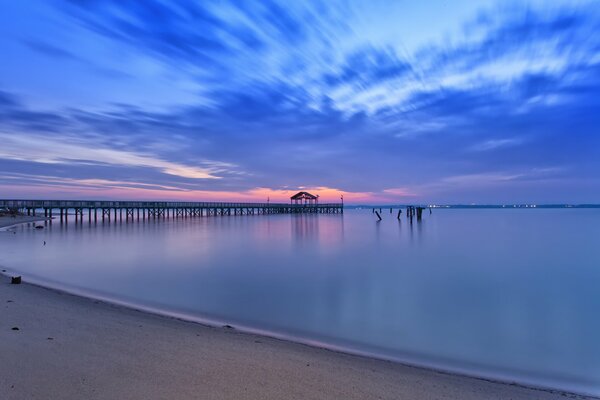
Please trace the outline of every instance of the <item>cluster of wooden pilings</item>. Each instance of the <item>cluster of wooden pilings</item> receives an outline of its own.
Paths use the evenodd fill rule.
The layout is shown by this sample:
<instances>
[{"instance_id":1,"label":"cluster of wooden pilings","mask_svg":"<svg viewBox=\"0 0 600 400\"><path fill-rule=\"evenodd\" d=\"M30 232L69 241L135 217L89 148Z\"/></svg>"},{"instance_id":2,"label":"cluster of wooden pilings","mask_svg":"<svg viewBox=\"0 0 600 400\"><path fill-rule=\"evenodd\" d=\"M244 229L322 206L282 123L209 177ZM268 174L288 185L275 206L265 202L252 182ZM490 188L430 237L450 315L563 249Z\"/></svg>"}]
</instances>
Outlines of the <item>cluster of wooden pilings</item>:
<instances>
[{"instance_id":1,"label":"cluster of wooden pilings","mask_svg":"<svg viewBox=\"0 0 600 400\"><path fill-rule=\"evenodd\" d=\"M59 216L61 222L67 221L70 215L74 215L75 221L83 221L87 215L88 222L107 221L122 221L154 219L244 215L291 214L332 214L343 213L343 205L338 203L312 204L262 203L219 203L197 202L142 202L108 201L19 200L0 200L0 207L16 210L28 215L43 215L49 218Z\"/></svg>"},{"instance_id":2,"label":"cluster of wooden pilings","mask_svg":"<svg viewBox=\"0 0 600 400\"><path fill-rule=\"evenodd\" d=\"M410 220L411 224L414 218L416 215L417 221L421 221L423 211L428 207L416 206L406 206L405 211L406 217ZM381 215L382 211L382 208L377 209L373 207L372 211L377 217L379 222L383 219ZM401 220L402 208L398 208L397 219ZM390 208L390 214L393 214L393 208ZM429 206L429 211L431 215L431 209Z\"/></svg>"}]
</instances>

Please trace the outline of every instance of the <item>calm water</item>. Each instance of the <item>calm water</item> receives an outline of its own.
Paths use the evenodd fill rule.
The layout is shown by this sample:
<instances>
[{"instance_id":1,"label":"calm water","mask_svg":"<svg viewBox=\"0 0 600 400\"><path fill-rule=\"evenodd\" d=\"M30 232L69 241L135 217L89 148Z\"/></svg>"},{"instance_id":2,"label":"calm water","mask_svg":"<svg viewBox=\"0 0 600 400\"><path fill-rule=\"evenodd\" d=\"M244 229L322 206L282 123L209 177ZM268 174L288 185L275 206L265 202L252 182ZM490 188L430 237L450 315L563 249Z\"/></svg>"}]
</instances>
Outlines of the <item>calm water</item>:
<instances>
[{"instance_id":1,"label":"calm water","mask_svg":"<svg viewBox=\"0 0 600 400\"><path fill-rule=\"evenodd\" d=\"M87 225L54 222L41 231L26 224L0 234L0 264L25 276L137 304L321 344L429 366L600 395L600 209L475 210L444 210L425 213L422 223L399 222L384 209L384 220L378 224L370 210L347 210L344 215L248 216Z\"/></svg>"}]
</instances>

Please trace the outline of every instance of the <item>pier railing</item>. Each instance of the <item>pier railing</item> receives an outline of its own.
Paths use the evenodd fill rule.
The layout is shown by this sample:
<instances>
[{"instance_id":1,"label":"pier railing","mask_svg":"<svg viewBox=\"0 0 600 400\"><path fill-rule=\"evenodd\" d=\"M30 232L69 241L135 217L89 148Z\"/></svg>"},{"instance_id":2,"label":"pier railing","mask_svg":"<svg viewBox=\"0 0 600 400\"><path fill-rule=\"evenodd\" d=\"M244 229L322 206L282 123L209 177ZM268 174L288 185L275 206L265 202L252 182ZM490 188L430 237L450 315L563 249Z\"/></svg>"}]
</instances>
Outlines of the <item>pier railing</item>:
<instances>
[{"instance_id":1,"label":"pier railing","mask_svg":"<svg viewBox=\"0 0 600 400\"><path fill-rule=\"evenodd\" d=\"M69 213L74 210L75 220L82 220L85 213L89 221L101 219L116 220L128 219L165 218L237 215L294 214L304 213L335 214L343 214L343 203L323 203L303 204L281 203L203 202L172 202L138 201L50 200L0 200L0 209L25 212L29 215L36 215L36 211L43 210L45 217L52 217L55 210L59 211L61 221L68 218Z\"/></svg>"},{"instance_id":2,"label":"pier railing","mask_svg":"<svg viewBox=\"0 0 600 400\"><path fill-rule=\"evenodd\" d=\"M342 207L341 203L294 204L286 203L246 203L224 202L166 202L144 201L101 201L79 200L0 200L0 207L9 208L53 208L57 209L62 208L237 208L293 207L299 208L306 207Z\"/></svg>"}]
</instances>

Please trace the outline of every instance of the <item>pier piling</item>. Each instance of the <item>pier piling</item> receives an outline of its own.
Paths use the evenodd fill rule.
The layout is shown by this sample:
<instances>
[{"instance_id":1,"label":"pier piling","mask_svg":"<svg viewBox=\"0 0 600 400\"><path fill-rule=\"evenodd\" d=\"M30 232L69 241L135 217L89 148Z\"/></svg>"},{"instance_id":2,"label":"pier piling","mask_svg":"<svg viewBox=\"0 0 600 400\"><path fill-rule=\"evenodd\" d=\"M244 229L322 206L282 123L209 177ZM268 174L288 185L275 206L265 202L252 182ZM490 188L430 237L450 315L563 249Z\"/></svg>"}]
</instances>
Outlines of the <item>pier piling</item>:
<instances>
[{"instance_id":1,"label":"pier piling","mask_svg":"<svg viewBox=\"0 0 600 400\"><path fill-rule=\"evenodd\" d=\"M85 201L51 200L0 200L0 208L19 209L30 215L36 215L36 209L43 210L45 217L52 217L52 210L57 209L59 213L61 222L68 222L68 215L70 210L74 211L76 222L84 223L84 209L88 216L87 220L90 224L94 213L94 222L98 222L98 213L103 221L123 221L123 211L125 211L125 219L134 221L137 214L137 220L162 219L171 218L176 219L183 218L217 216L288 214L343 214L343 203L324 203L302 204L274 203L220 203L198 202L144 202L122 201ZM381 218L381 208L378 214ZM375 207L371 211L376 212Z\"/></svg>"}]
</instances>

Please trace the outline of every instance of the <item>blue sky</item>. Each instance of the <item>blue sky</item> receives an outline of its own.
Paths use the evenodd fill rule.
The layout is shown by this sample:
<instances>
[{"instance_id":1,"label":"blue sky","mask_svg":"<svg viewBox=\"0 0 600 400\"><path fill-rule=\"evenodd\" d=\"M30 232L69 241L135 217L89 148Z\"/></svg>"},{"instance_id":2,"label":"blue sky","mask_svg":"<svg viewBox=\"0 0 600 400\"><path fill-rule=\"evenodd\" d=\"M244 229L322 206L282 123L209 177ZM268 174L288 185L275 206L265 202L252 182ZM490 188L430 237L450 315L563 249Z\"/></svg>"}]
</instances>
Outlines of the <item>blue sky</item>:
<instances>
[{"instance_id":1,"label":"blue sky","mask_svg":"<svg viewBox=\"0 0 600 400\"><path fill-rule=\"evenodd\" d=\"M600 10L593 1L504 2L478 1L325 1L131 1L0 0L0 198L84 198L222 200L282 200L301 187L320 194L324 199L337 200L342 193L349 202L414 203L600 202Z\"/></svg>"}]
</instances>

